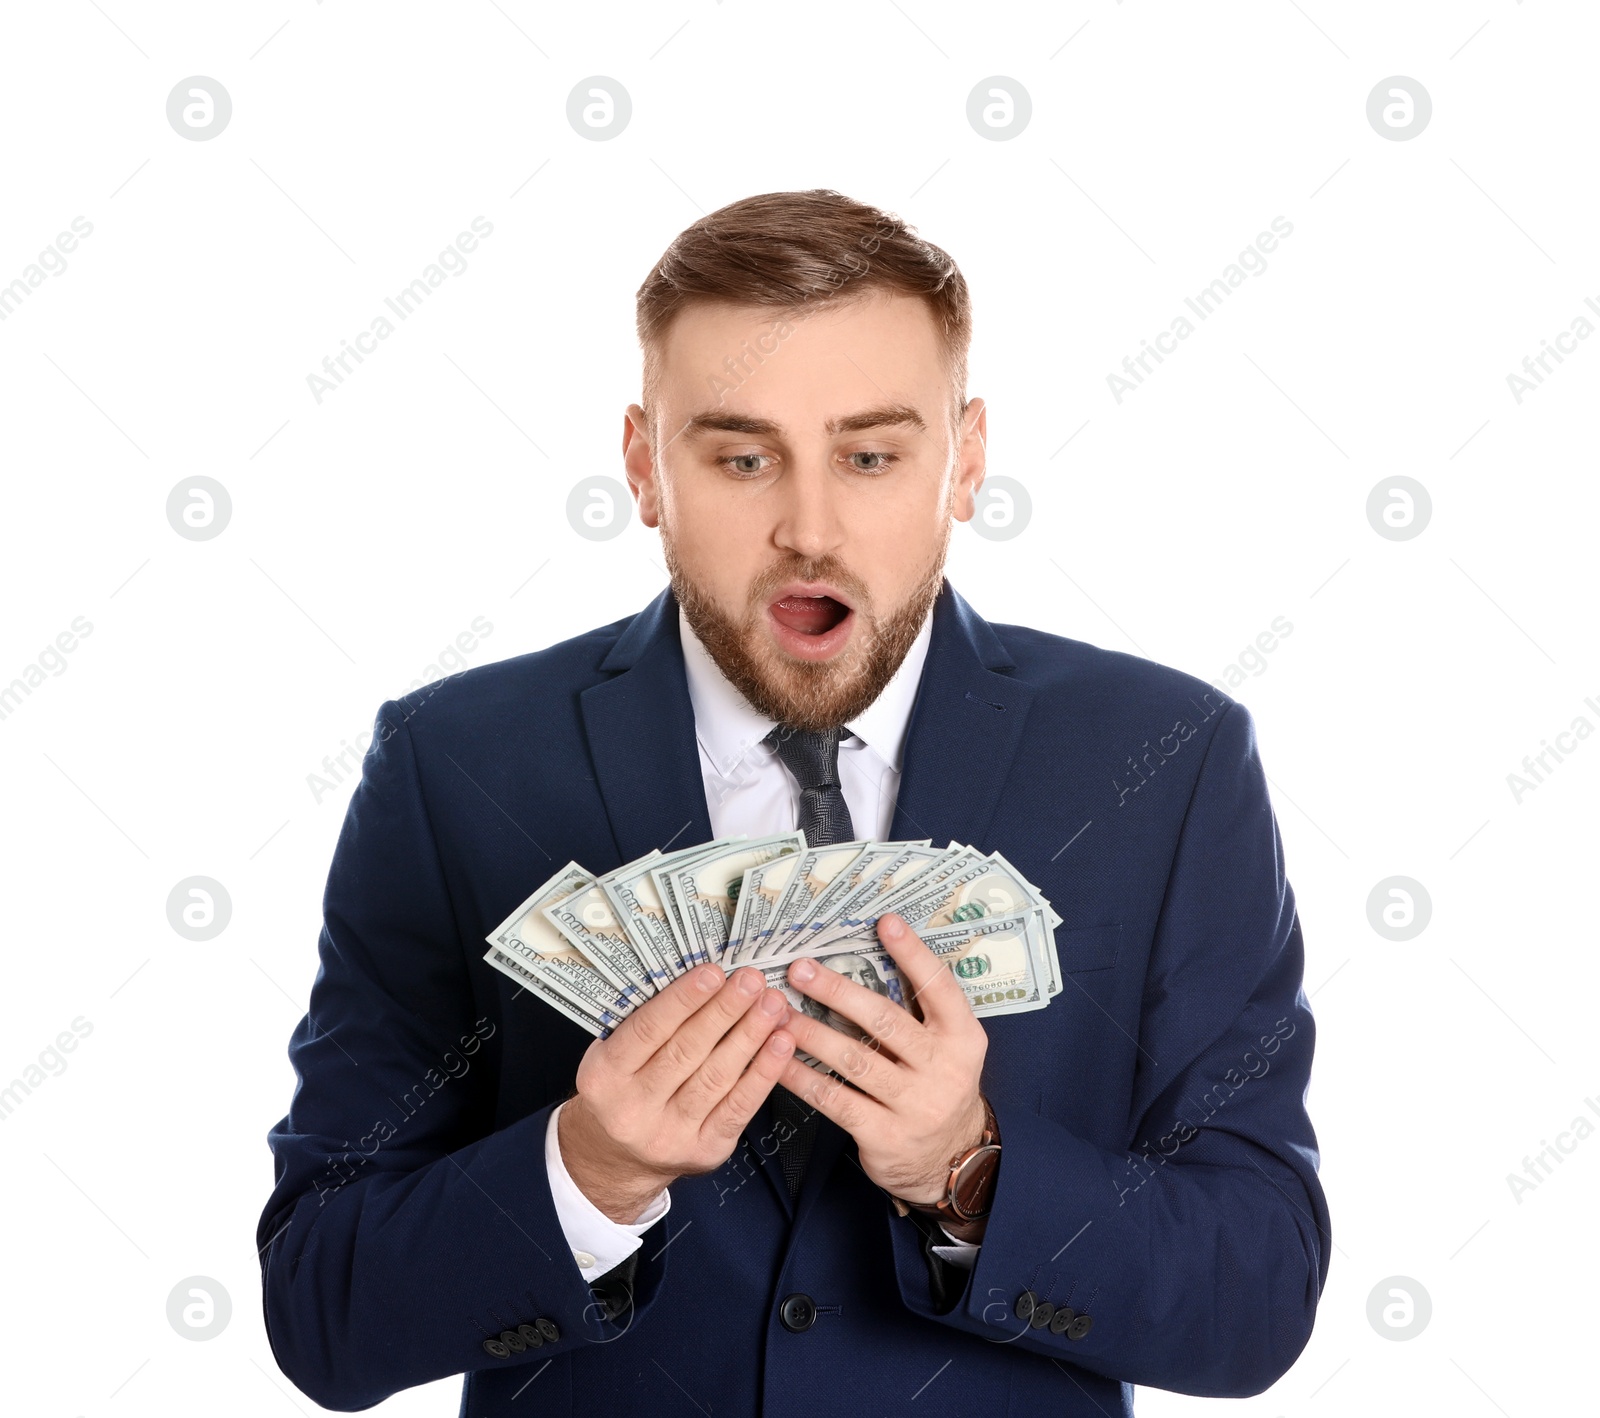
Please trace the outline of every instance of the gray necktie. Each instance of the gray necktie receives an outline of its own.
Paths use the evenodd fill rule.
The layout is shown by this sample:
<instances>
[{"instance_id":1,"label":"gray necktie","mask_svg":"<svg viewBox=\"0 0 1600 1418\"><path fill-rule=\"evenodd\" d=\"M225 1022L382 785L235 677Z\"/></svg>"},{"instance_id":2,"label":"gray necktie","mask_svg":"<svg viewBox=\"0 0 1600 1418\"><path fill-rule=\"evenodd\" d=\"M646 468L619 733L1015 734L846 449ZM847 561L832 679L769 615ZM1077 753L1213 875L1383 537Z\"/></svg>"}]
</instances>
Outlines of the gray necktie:
<instances>
[{"instance_id":1,"label":"gray necktie","mask_svg":"<svg viewBox=\"0 0 1600 1418\"><path fill-rule=\"evenodd\" d=\"M801 787L797 827L804 832L809 847L854 840L854 828L839 782L837 764L838 747L841 739L851 736L851 731L842 727L821 731L803 731L779 725L767 735L765 742L771 746Z\"/></svg>"},{"instance_id":2,"label":"gray necktie","mask_svg":"<svg viewBox=\"0 0 1600 1418\"><path fill-rule=\"evenodd\" d=\"M838 744L850 731L842 727L821 731L802 731L779 724L766 739L801 787L798 823L810 847L852 841L856 835L838 779L837 762ZM780 1137L777 1153L791 1200L797 1199L816 1130L817 1112L779 1084L771 1094L772 1116L788 1135Z\"/></svg>"}]
</instances>

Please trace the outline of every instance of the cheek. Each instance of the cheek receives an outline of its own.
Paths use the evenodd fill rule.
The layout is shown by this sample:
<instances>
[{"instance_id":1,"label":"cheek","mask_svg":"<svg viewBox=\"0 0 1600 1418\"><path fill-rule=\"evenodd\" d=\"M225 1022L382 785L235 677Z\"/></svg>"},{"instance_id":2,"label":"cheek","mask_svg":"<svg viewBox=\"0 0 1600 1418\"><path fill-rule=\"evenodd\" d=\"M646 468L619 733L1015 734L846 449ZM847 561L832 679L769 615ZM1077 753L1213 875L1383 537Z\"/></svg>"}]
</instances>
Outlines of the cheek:
<instances>
[{"instance_id":1,"label":"cheek","mask_svg":"<svg viewBox=\"0 0 1600 1418\"><path fill-rule=\"evenodd\" d=\"M875 513L851 538L850 562L872 590L875 603L882 610L899 604L920 580L932 558L936 555L944 535L945 520L923 498Z\"/></svg>"},{"instance_id":2,"label":"cheek","mask_svg":"<svg viewBox=\"0 0 1600 1418\"><path fill-rule=\"evenodd\" d=\"M722 592L732 589L741 598L762 561L761 552L771 544L771 528L761 510L749 501L713 492L692 483L672 487L667 496L665 533L671 537L675 554L698 584Z\"/></svg>"}]
</instances>

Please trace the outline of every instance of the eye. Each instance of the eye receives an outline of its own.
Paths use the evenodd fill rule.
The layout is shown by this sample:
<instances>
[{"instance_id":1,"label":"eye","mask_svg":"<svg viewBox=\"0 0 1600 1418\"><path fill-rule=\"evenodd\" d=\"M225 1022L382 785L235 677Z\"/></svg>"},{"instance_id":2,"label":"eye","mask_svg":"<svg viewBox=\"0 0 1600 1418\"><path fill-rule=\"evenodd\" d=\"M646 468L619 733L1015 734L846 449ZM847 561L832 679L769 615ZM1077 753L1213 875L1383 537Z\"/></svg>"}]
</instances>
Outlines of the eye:
<instances>
[{"instance_id":1,"label":"eye","mask_svg":"<svg viewBox=\"0 0 1600 1418\"><path fill-rule=\"evenodd\" d=\"M869 474L880 474L888 471L889 467L900 459L898 454L864 450L847 455L854 471ZM856 461L860 459L877 460L867 464Z\"/></svg>"},{"instance_id":2,"label":"eye","mask_svg":"<svg viewBox=\"0 0 1600 1418\"><path fill-rule=\"evenodd\" d=\"M715 459L716 463L739 477L752 478L765 471L765 467L758 464L772 461L767 455L752 453L722 456ZM749 466L753 462L759 466Z\"/></svg>"}]
</instances>

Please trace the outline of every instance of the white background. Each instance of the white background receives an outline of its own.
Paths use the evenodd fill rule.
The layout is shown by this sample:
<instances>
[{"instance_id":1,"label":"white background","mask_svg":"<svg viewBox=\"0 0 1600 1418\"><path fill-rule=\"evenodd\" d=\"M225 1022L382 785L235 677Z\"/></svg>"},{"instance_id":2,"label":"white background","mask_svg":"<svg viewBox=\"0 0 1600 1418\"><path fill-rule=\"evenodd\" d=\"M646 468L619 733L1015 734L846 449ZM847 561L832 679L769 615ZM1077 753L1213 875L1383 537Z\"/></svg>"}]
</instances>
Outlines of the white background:
<instances>
[{"instance_id":1,"label":"white background","mask_svg":"<svg viewBox=\"0 0 1600 1418\"><path fill-rule=\"evenodd\" d=\"M0 725L8 911L0 1084L24 1071L78 1017L93 1031L0 1125L7 1223L0 1406L38 1416L312 1412L274 1367L262 1327L253 1228L273 1178L265 1140L293 1086L284 1050L315 970L321 887L353 778L316 800L307 779L480 615L493 625L466 663L517 655L637 610L665 584L655 535L637 525L601 544L569 528L565 498L580 477L620 474L621 409L639 395L632 294L670 238L704 212L757 191L827 186L901 214L958 259L977 302L971 391L990 401L990 469L1027 487L1033 522L1005 543L958 528L948 573L981 613L1144 655L1215 680L1280 615L1294 627L1236 693L1254 713L1303 921L1319 1045L1311 1095L1337 1247L1313 1339L1270 1393L1234 1404L1140 1391L1141 1414L1548 1414L1586 1403L1600 1139L1588 1139L1519 1202L1506 1179L1600 1096L1594 924L1578 893L1593 879L1598 743L1590 737L1519 801L1506 777L1596 703L1594 406L1600 339L1585 342L1519 403L1505 377L1600 298L1594 177L1596 13L1578 2L953 5L945 2L379 5L102 3L7 7L0 285L15 280L77 215L94 233L0 324L5 551L0 560L0 686L21 674L80 615L94 630ZM480 214L494 232L425 306L319 405L305 379ZM1105 379L1279 215L1294 225L1268 264L1120 404ZM224 883L234 915L214 941L188 942L167 925L168 892L194 874ZM180 1338L165 1316L171 1287L201 1274L230 1292L232 1323L210 1343ZM627 88L634 116L619 138L589 142L566 121L567 93L594 74ZM168 492L198 474L227 487L233 518L214 541L184 540L166 522ZM194 74L229 90L232 122L211 141L185 141L166 121L167 94ZM1367 93L1390 75L1418 79L1433 99L1427 130L1390 142L1367 123ZM1020 136L991 142L966 121L967 94L990 75L1026 86L1034 116ZM1395 874L1421 882L1433 902L1427 929L1395 943L1368 924L1368 894ZM1402 474L1429 490L1432 520L1410 541L1379 536L1365 513L1374 486ZM1369 1292L1395 1275L1432 1297L1428 1328L1398 1343L1368 1323ZM383 1414L454 1414L455 1380L395 1397Z\"/></svg>"}]
</instances>

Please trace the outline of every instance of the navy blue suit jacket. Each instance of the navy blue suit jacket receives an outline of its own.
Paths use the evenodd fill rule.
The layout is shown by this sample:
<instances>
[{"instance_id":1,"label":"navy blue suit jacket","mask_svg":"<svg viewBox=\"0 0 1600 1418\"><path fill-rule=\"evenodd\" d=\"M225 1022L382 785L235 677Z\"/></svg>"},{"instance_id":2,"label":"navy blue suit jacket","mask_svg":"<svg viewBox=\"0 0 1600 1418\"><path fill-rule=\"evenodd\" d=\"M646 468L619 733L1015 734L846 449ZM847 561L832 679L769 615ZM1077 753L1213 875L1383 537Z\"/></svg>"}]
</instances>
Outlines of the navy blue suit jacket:
<instances>
[{"instance_id":1,"label":"navy blue suit jacket","mask_svg":"<svg viewBox=\"0 0 1600 1418\"><path fill-rule=\"evenodd\" d=\"M1328 1265L1329 1221L1305 1099L1315 1031L1302 987L1301 931L1248 710L1201 681L1155 663L1019 626L988 623L945 583L910 724L893 835L1002 851L1055 904L1064 988L1045 1010L984 1020L990 1040L983 1080L1004 1141L992 1216L971 1275L928 1262L925 1232L864 1175L849 1135L823 1119L797 1205L786 1195L765 1107L720 1170L673 1183L671 1213L644 1237L630 1287L586 1285L559 1228L542 1157L546 1125L592 1038L484 963L485 934L568 858L600 873L648 851L711 838L673 599L547 649L470 670L383 705L327 878L320 969L289 1051L299 1079L288 1114L270 1133L277 1180L258 1229L267 1328L279 1365L300 1389L327 1408L359 1410L409 1386L465 1372L462 1414L814 1414L819 1403L861 1413L1102 1415L1131 1412L1132 1384L1221 1397L1259 1393L1287 1369L1306 1344ZM1092 1318L1080 1339L1017 1318L1022 1292ZM544 1321L540 1343L498 1358L483 1346L503 1331ZM815 1301L815 1323L794 1333L779 1320L783 1298L798 1292Z\"/></svg>"}]
</instances>

